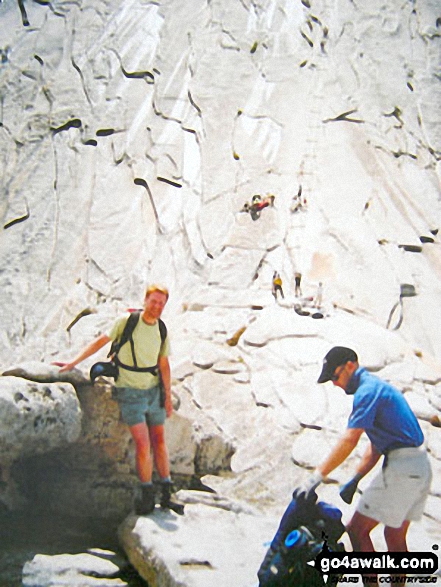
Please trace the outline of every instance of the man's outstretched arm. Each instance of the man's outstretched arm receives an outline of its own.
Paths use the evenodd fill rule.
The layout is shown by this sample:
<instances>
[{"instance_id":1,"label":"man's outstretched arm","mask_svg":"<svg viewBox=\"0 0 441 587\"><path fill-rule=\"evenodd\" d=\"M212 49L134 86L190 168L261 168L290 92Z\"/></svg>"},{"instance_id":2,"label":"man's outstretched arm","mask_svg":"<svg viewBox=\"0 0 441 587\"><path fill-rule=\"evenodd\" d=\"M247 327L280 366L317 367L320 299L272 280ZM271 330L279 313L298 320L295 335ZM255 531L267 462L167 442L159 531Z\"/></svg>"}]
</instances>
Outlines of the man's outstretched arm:
<instances>
[{"instance_id":1,"label":"man's outstretched arm","mask_svg":"<svg viewBox=\"0 0 441 587\"><path fill-rule=\"evenodd\" d=\"M67 363L61 362L54 362L53 364L61 367L59 372L64 372L72 370L75 366L81 362L94 354L112 340L107 336L108 335L103 334L96 339L91 343L72 361Z\"/></svg>"}]
</instances>

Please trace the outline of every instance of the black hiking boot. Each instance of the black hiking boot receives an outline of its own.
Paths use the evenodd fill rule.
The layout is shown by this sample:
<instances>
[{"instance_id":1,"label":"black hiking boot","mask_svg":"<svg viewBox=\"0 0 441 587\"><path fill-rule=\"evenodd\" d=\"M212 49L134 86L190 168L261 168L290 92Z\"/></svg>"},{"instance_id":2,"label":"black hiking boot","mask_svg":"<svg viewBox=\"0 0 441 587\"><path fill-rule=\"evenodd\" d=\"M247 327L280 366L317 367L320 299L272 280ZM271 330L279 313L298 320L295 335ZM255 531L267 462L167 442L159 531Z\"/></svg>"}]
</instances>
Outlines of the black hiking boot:
<instances>
[{"instance_id":1,"label":"black hiking boot","mask_svg":"<svg viewBox=\"0 0 441 587\"><path fill-rule=\"evenodd\" d=\"M171 482L161 482L161 495L160 504L161 508L165 509L169 509L180 515L184 515L184 504L181 503L172 498L173 491L173 487Z\"/></svg>"},{"instance_id":2,"label":"black hiking boot","mask_svg":"<svg viewBox=\"0 0 441 587\"><path fill-rule=\"evenodd\" d=\"M141 487L141 495L135 499L135 513L138 515L147 515L153 512L155 505L155 493L153 485L146 485Z\"/></svg>"}]
</instances>

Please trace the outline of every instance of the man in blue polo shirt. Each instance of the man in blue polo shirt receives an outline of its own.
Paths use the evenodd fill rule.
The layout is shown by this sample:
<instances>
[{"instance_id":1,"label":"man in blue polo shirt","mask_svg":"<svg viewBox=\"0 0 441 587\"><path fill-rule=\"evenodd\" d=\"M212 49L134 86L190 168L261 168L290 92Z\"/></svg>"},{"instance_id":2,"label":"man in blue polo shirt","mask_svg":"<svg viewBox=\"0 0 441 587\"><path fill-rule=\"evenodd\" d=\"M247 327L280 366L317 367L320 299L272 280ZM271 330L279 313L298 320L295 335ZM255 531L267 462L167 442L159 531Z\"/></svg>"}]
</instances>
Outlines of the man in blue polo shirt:
<instances>
[{"instance_id":1,"label":"man in blue polo shirt","mask_svg":"<svg viewBox=\"0 0 441 587\"><path fill-rule=\"evenodd\" d=\"M347 527L354 551L374 551L370 535L371 531L380 523L385 524L384 537L389 551L407 551L406 535L411 521L419 520L422 516L431 481L431 467L424 445L424 436L415 416L403 395L391 385L375 376L359 366L357 354L348 347L333 347L324 358L322 371L317 383L331 382L353 397L353 407L346 431L328 456L304 485L303 489L309 491L315 487L332 471L345 461L357 444L364 431L368 437L370 443L357 468L355 477L342 489L341 496L347 503L351 502L359 481L373 468L383 454L384 458L382 469L362 495L355 513Z\"/></svg>"}]
</instances>

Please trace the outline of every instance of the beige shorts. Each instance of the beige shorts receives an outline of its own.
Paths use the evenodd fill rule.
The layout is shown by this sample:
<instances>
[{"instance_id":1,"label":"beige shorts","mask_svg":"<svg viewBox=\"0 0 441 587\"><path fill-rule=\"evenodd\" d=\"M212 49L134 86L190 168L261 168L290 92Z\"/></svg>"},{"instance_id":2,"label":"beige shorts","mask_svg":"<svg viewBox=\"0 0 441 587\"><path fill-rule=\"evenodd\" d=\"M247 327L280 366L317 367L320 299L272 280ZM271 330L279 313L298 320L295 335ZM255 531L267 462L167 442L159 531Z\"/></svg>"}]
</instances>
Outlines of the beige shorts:
<instances>
[{"instance_id":1,"label":"beige shorts","mask_svg":"<svg viewBox=\"0 0 441 587\"><path fill-rule=\"evenodd\" d=\"M392 528L399 528L405 520L416 521L422 517L432 478L431 466L425 447L398 449L390 452L385 459L382 469L363 493L357 507L358 512Z\"/></svg>"}]
</instances>

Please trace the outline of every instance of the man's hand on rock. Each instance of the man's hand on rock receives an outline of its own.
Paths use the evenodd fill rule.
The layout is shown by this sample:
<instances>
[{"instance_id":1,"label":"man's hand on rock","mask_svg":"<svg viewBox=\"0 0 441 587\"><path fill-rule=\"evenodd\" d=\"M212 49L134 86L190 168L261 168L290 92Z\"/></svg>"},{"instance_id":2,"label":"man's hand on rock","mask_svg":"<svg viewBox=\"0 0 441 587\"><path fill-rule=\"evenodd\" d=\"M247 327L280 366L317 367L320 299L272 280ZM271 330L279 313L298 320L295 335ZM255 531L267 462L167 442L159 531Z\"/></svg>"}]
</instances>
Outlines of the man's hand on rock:
<instances>
[{"instance_id":1,"label":"man's hand on rock","mask_svg":"<svg viewBox=\"0 0 441 587\"><path fill-rule=\"evenodd\" d=\"M70 371L75 367L75 364L71 363L59 362L53 362L50 364L60 367L59 373L60 372L61 373L65 372Z\"/></svg>"}]
</instances>

